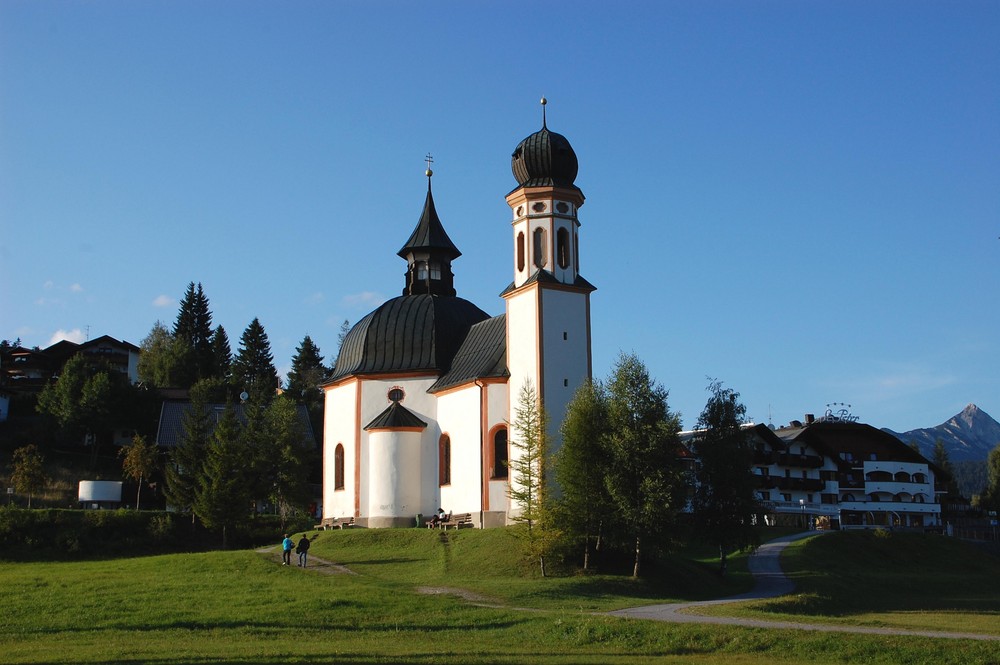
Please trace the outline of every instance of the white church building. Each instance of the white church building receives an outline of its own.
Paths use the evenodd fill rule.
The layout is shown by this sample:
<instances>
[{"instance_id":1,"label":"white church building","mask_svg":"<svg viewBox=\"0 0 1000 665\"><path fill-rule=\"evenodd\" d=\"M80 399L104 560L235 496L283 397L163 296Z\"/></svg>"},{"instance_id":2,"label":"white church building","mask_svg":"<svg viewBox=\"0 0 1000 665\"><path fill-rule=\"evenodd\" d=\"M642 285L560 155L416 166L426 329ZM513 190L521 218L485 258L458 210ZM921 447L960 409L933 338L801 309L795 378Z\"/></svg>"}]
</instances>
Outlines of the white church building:
<instances>
[{"instance_id":1,"label":"white church building","mask_svg":"<svg viewBox=\"0 0 1000 665\"><path fill-rule=\"evenodd\" d=\"M543 113L543 127L520 142L512 154L512 170L518 186L505 197L511 212L511 283L501 291L506 313L493 317L457 294L451 263L462 254L448 236L435 209L428 169L428 190L420 220L397 254L408 263L401 296L392 298L361 319L344 338L331 378L323 384L325 405L323 518L354 517L357 525L372 527L413 526L417 515L430 515L440 507L449 512L471 513L476 527L504 526L513 508L508 497L508 456L517 452L509 446L508 427L522 387L530 381L549 416L553 448L559 446L558 426L577 387L591 377L590 294L596 289L579 273L579 212L585 196L575 184L579 161L568 139L547 129Z\"/></svg>"}]
</instances>

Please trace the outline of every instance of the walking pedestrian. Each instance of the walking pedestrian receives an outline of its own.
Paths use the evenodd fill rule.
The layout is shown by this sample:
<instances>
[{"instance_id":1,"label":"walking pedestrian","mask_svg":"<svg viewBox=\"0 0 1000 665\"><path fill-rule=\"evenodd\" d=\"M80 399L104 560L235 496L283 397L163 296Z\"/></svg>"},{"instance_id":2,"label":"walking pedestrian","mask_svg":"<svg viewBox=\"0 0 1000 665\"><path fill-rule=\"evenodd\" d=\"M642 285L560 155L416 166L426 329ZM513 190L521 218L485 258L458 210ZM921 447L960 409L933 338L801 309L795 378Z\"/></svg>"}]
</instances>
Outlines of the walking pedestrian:
<instances>
[{"instance_id":1,"label":"walking pedestrian","mask_svg":"<svg viewBox=\"0 0 1000 665\"><path fill-rule=\"evenodd\" d=\"M294 546L294 542L289 536L289 534L285 534L282 543L282 557L283 565L286 566L290 565L291 553Z\"/></svg>"},{"instance_id":2,"label":"walking pedestrian","mask_svg":"<svg viewBox=\"0 0 1000 665\"><path fill-rule=\"evenodd\" d=\"M296 551L298 554L299 560L298 567L306 567L307 559L307 553L310 546L310 540L304 532L296 547Z\"/></svg>"}]
</instances>

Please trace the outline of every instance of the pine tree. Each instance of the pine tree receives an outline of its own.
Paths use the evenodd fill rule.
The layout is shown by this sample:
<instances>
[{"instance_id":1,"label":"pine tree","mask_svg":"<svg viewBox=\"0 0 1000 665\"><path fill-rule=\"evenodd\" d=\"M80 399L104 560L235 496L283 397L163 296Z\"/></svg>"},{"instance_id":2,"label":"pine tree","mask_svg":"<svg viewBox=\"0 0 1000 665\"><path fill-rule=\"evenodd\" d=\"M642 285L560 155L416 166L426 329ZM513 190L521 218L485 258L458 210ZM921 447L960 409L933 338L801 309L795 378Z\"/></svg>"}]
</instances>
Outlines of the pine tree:
<instances>
[{"instance_id":1,"label":"pine tree","mask_svg":"<svg viewBox=\"0 0 1000 665\"><path fill-rule=\"evenodd\" d=\"M297 404L301 404L307 407L314 432L322 432L323 400L323 392L319 386L329 373L323 362L323 358L319 349L307 335L296 349L296 353L292 360L292 367L288 374L288 381L285 394L291 397Z\"/></svg>"},{"instance_id":2,"label":"pine tree","mask_svg":"<svg viewBox=\"0 0 1000 665\"><path fill-rule=\"evenodd\" d=\"M590 569L591 542L600 550L603 524L611 510L604 478L607 454L605 440L607 436L607 396L602 386L587 381L578 389L569 405L561 427L562 444L554 460L557 484L561 491L557 515L560 530L583 545L583 569Z\"/></svg>"},{"instance_id":3,"label":"pine tree","mask_svg":"<svg viewBox=\"0 0 1000 665\"><path fill-rule=\"evenodd\" d=\"M190 406L182 418L182 432L179 443L170 453L170 461L165 470L165 496L172 507L183 512L193 512L199 480L201 476L213 428L212 417L206 400L200 391L192 390Z\"/></svg>"},{"instance_id":4,"label":"pine tree","mask_svg":"<svg viewBox=\"0 0 1000 665\"><path fill-rule=\"evenodd\" d=\"M227 546L228 531L233 527L246 521L251 503L247 488L245 452L240 444L241 429L231 402L224 411L211 436L195 491L194 512L209 529L222 529L223 548Z\"/></svg>"},{"instance_id":5,"label":"pine tree","mask_svg":"<svg viewBox=\"0 0 1000 665\"><path fill-rule=\"evenodd\" d=\"M268 498L278 507L283 529L287 520L297 511L305 507L309 498L307 478L307 469L310 453L303 444L305 435L296 404L289 398L279 397L272 402L268 409L266 418L274 453L270 457L273 465L269 472L273 480L272 491Z\"/></svg>"},{"instance_id":6,"label":"pine tree","mask_svg":"<svg viewBox=\"0 0 1000 665\"><path fill-rule=\"evenodd\" d=\"M673 517L683 506L683 477L680 466L679 420L668 408L666 390L651 378L645 366L636 356L622 354L618 358L608 385L608 444L609 462L605 478L607 489L616 513L634 545L633 577L638 577L644 548L657 543Z\"/></svg>"},{"instance_id":7,"label":"pine tree","mask_svg":"<svg viewBox=\"0 0 1000 665\"><path fill-rule=\"evenodd\" d=\"M756 526L762 519L761 507L755 497L756 485L752 467L754 452L753 444L742 428L746 413L745 406L739 402L739 393L723 388L721 382L712 381L708 388L711 395L696 425L698 432L692 443L696 460L696 482L693 505L696 528L701 539L719 549L720 557L720 572L725 576L729 551L759 546L759 534Z\"/></svg>"},{"instance_id":8,"label":"pine tree","mask_svg":"<svg viewBox=\"0 0 1000 665\"><path fill-rule=\"evenodd\" d=\"M261 400L265 403L270 403L280 383L274 364L269 341L266 333L258 319L254 318L241 336L240 347L232 366L232 380L237 393L245 391L255 400Z\"/></svg>"},{"instance_id":9,"label":"pine tree","mask_svg":"<svg viewBox=\"0 0 1000 665\"><path fill-rule=\"evenodd\" d=\"M509 461L511 476L508 492L511 503L518 508L513 514L513 520L523 525L529 554L538 559L542 576L546 575L546 556L557 539L549 510L546 481L549 441L547 430L547 416L532 383L527 381L522 385L515 411L515 418L511 425L514 435L509 442L513 452Z\"/></svg>"},{"instance_id":10,"label":"pine tree","mask_svg":"<svg viewBox=\"0 0 1000 665\"><path fill-rule=\"evenodd\" d=\"M195 284L191 281L182 300L172 335L181 345L185 362L181 375L182 387L188 387L198 380L212 375L213 356L211 339L212 335L212 315L209 308L209 302L204 293L201 283Z\"/></svg>"},{"instance_id":11,"label":"pine tree","mask_svg":"<svg viewBox=\"0 0 1000 665\"><path fill-rule=\"evenodd\" d=\"M228 336L223 326L219 325L212 334L211 341L211 350L212 354L211 373L212 377L228 381L231 375L232 355L231 348Z\"/></svg>"}]
</instances>

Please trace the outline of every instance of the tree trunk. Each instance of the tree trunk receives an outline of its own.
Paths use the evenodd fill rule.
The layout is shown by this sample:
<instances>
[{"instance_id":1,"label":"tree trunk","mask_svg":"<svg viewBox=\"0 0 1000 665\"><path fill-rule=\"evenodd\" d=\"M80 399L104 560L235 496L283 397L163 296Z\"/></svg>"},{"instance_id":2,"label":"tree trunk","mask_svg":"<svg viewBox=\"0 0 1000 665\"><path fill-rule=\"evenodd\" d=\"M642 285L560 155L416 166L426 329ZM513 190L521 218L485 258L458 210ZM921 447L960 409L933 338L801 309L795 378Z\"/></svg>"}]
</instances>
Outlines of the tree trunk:
<instances>
[{"instance_id":1,"label":"tree trunk","mask_svg":"<svg viewBox=\"0 0 1000 665\"><path fill-rule=\"evenodd\" d=\"M139 509L142 480L142 476L140 475L138 482L137 496L136 501L136 510L138 511Z\"/></svg>"},{"instance_id":2,"label":"tree trunk","mask_svg":"<svg viewBox=\"0 0 1000 665\"><path fill-rule=\"evenodd\" d=\"M589 567L590 547L590 539L589 535L585 535L585 543L583 563L583 569L588 571Z\"/></svg>"},{"instance_id":3,"label":"tree trunk","mask_svg":"<svg viewBox=\"0 0 1000 665\"><path fill-rule=\"evenodd\" d=\"M541 575L544 579L546 576L546 570L545 559L544 555L540 555L539 558L540 567Z\"/></svg>"},{"instance_id":4,"label":"tree trunk","mask_svg":"<svg viewBox=\"0 0 1000 665\"><path fill-rule=\"evenodd\" d=\"M640 573L640 563L641 557L640 540L640 536L636 534L635 545L635 558L634 563L633 578L638 578Z\"/></svg>"}]
</instances>

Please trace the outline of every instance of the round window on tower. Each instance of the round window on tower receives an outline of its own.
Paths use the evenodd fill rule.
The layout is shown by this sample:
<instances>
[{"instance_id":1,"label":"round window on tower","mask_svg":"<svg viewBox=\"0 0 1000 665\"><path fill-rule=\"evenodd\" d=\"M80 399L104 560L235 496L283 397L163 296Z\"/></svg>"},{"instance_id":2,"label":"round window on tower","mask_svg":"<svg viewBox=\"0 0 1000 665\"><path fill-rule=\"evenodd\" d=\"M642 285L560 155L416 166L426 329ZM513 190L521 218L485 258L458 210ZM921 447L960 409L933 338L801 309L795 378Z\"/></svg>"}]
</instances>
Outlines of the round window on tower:
<instances>
[{"instance_id":1,"label":"round window on tower","mask_svg":"<svg viewBox=\"0 0 1000 665\"><path fill-rule=\"evenodd\" d=\"M387 396L390 402L400 402L404 400L405 394L402 388L398 387L392 387L388 392Z\"/></svg>"}]
</instances>

